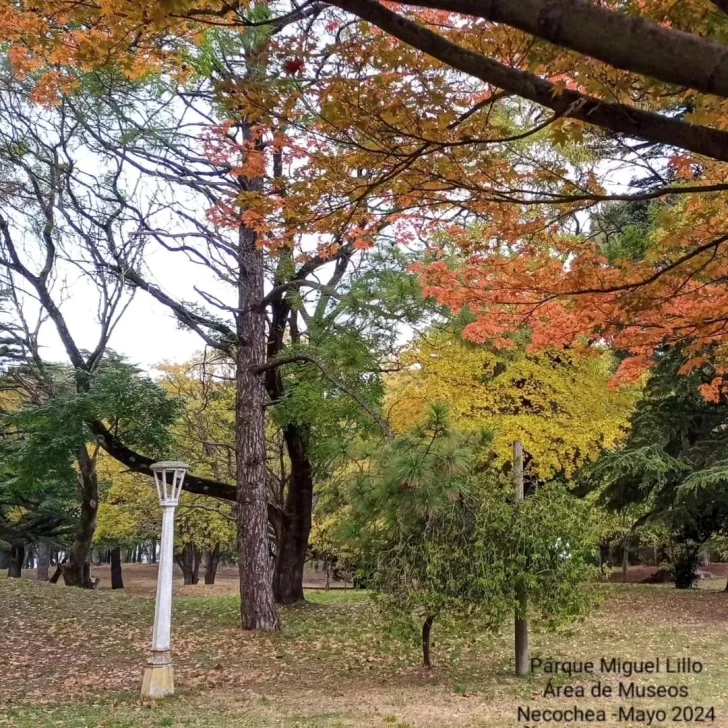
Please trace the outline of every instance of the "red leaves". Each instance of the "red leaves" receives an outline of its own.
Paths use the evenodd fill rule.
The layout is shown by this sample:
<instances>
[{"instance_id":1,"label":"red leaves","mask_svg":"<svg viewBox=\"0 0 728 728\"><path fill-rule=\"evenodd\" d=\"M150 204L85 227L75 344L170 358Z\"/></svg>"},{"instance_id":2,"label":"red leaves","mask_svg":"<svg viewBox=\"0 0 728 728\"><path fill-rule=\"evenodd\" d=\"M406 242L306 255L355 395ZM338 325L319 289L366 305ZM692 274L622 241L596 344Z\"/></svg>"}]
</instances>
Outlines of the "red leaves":
<instances>
[{"instance_id":1,"label":"red leaves","mask_svg":"<svg viewBox=\"0 0 728 728\"><path fill-rule=\"evenodd\" d=\"M284 71L289 75L294 75L300 72L304 67L304 62L302 58L298 57L288 59L284 62L283 67Z\"/></svg>"}]
</instances>

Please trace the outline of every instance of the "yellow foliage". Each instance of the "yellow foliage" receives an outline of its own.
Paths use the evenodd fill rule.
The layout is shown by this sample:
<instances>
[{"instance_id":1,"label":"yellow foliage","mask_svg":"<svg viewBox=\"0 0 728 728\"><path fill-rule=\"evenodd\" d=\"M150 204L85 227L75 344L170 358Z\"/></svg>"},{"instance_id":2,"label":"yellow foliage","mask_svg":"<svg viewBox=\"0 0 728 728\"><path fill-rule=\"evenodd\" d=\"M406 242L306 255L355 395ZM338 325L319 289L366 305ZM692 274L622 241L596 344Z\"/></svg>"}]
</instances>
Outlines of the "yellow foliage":
<instances>
[{"instance_id":1,"label":"yellow foliage","mask_svg":"<svg viewBox=\"0 0 728 728\"><path fill-rule=\"evenodd\" d=\"M403 360L405 368L388 380L387 407L395 431L403 431L424 420L428 403L442 402L448 405L455 425L464 430L487 429L494 434L496 455L500 465L511 458L512 441L521 439L527 452L531 455L535 474L544 481L561 472L568 476L584 463L595 459L602 448L614 446L622 437L638 393L636 388L613 389L608 386L614 363L610 353L590 357L564 352L547 351L531 354L520 350L496 353L485 347L470 345L453 334L435 334L406 350Z\"/></svg>"}]
</instances>

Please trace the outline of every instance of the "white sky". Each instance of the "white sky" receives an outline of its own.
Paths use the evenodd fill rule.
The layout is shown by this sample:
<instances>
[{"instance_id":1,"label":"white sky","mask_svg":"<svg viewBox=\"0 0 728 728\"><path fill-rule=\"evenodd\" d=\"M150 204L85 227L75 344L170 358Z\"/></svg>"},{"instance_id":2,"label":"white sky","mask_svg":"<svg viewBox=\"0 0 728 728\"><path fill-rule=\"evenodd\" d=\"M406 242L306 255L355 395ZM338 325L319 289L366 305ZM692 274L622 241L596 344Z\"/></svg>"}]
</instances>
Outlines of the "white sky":
<instances>
[{"instance_id":1,"label":"white sky","mask_svg":"<svg viewBox=\"0 0 728 728\"><path fill-rule=\"evenodd\" d=\"M150 372L161 361L181 362L187 360L205 346L196 333L180 327L170 311L144 291L138 290L113 333L109 347ZM215 294L215 282L197 266L192 264L183 255L154 250L150 245L145 260L153 274L145 276L175 298L187 300L197 299L193 289L195 285ZM95 290L87 283L80 279L71 285L61 309L78 345L88 349L96 344L97 326L90 325L97 320ZM42 330L41 341L46 359L68 363L65 351L51 323L47 322Z\"/></svg>"}]
</instances>

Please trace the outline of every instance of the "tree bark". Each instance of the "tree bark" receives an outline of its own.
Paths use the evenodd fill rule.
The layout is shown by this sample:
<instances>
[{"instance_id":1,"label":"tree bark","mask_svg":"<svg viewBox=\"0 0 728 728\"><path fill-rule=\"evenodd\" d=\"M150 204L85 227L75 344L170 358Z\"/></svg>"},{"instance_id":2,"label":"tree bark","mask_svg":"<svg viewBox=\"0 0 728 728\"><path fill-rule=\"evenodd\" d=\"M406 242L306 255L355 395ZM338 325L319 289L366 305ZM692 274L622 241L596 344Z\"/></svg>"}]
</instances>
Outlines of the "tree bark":
<instances>
[{"instance_id":1,"label":"tree bark","mask_svg":"<svg viewBox=\"0 0 728 728\"><path fill-rule=\"evenodd\" d=\"M40 581L47 581L49 577L50 555L50 547L48 543L44 541L37 542L37 555L38 561L37 566L36 579Z\"/></svg>"},{"instance_id":2,"label":"tree bark","mask_svg":"<svg viewBox=\"0 0 728 728\"><path fill-rule=\"evenodd\" d=\"M274 592L277 603L290 604L304 600L303 577L311 526L313 499L313 471L305 448L306 434L298 427L289 424L284 430L284 435L291 465L291 471L278 539L278 547L274 575Z\"/></svg>"},{"instance_id":3,"label":"tree bark","mask_svg":"<svg viewBox=\"0 0 728 728\"><path fill-rule=\"evenodd\" d=\"M622 571L622 579L623 583L628 583L629 556L629 548L630 540L628 535L623 538L623 548Z\"/></svg>"},{"instance_id":4,"label":"tree bark","mask_svg":"<svg viewBox=\"0 0 728 728\"><path fill-rule=\"evenodd\" d=\"M218 542L213 549L208 549L206 554L205 575L205 584L210 585L214 584L220 559L220 545Z\"/></svg>"},{"instance_id":5,"label":"tree bark","mask_svg":"<svg viewBox=\"0 0 728 728\"><path fill-rule=\"evenodd\" d=\"M196 585L199 581L199 575L200 553L196 545L191 543L186 543L181 552L175 555L175 560L182 570L184 583L186 585Z\"/></svg>"},{"instance_id":6,"label":"tree bark","mask_svg":"<svg viewBox=\"0 0 728 728\"><path fill-rule=\"evenodd\" d=\"M705 93L728 97L728 58L725 45L713 40L655 23L626 12L611 9L586 0L490 0L416 0L415 5L465 14L508 25L534 36L601 61L616 68L624 69L675 85L688 87Z\"/></svg>"},{"instance_id":7,"label":"tree bark","mask_svg":"<svg viewBox=\"0 0 728 728\"><path fill-rule=\"evenodd\" d=\"M92 589L93 585L90 578L89 570L86 566L95 529L98 506L98 482L95 458L89 454L87 447L83 445L80 449L78 455L78 461L81 478L80 500L81 506L81 514L67 562L61 567L65 585Z\"/></svg>"},{"instance_id":8,"label":"tree bark","mask_svg":"<svg viewBox=\"0 0 728 728\"><path fill-rule=\"evenodd\" d=\"M20 578L22 575L22 569L25 557L25 546L21 543L16 543L11 545L10 557L8 569L8 577L15 578Z\"/></svg>"},{"instance_id":9,"label":"tree bark","mask_svg":"<svg viewBox=\"0 0 728 728\"><path fill-rule=\"evenodd\" d=\"M117 546L110 551L110 556L111 588L114 589L124 589L121 554L121 548Z\"/></svg>"},{"instance_id":10,"label":"tree bark","mask_svg":"<svg viewBox=\"0 0 728 728\"><path fill-rule=\"evenodd\" d=\"M265 359L265 313L256 309L256 303L264 297L264 264L263 251L257 247L257 233L242 225L239 233L237 337L238 343L236 358L236 472L238 515L238 542L242 628L248 630L279 630L279 621L272 586L272 568L268 530L267 480L266 475L265 390L262 375L255 372ZM248 180L249 185L260 186L260 180Z\"/></svg>"},{"instance_id":11,"label":"tree bark","mask_svg":"<svg viewBox=\"0 0 728 728\"><path fill-rule=\"evenodd\" d=\"M431 632L434 621L434 616L428 616L425 621L422 628L422 638L423 660L424 667L428 669L432 669L431 654Z\"/></svg>"}]
</instances>

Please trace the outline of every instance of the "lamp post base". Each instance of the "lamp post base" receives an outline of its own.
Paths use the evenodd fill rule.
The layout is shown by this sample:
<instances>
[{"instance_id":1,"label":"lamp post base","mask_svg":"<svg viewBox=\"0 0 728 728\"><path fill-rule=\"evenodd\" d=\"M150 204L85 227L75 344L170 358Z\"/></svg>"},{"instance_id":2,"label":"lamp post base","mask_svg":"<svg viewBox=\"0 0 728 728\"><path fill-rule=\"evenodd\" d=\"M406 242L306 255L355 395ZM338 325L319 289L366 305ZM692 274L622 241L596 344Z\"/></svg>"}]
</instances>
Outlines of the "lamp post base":
<instances>
[{"instance_id":1,"label":"lamp post base","mask_svg":"<svg viewBox=\"0 0 728 728\"><path fill-rule=\"evenodd\" d=\"M149 666L145 669L143 679L141 694L142 698L148 698L155 699L169 696L174 694L174 682L173 669L170 652L166 651L163 652L154 652Z\"/></svg>"}]
</instances>

